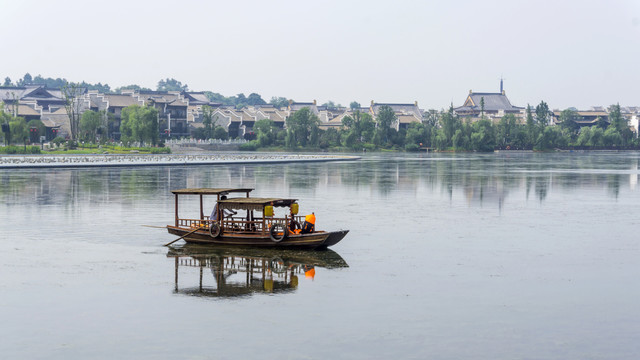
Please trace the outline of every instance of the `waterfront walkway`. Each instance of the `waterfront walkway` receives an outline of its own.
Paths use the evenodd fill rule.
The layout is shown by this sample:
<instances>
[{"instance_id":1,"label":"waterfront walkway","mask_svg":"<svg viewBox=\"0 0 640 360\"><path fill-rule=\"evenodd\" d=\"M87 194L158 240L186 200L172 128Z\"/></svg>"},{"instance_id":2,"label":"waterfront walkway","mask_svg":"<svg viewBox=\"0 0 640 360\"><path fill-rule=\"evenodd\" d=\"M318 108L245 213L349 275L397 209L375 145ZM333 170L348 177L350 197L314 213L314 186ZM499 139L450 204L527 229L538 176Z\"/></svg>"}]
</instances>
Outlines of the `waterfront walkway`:
<instances>
[{"instance_id":1,"label":"waterfront walkway","mask_svg":"<svg viewBox=\"0 0 640 360\"><path fill-rule=\"evenodd\" d=\"M224 154L218 153L216 154L163 154L141 155L132 154L76 155L0 155L0 169L21 168L67 168L90 167L139 166L164 166L187 165L212 165L235 164L277 163L300 162L314 162L356 160L361 157L342 155L292 154L260 153L232 153Z\"/></svg>"}]
</instances>

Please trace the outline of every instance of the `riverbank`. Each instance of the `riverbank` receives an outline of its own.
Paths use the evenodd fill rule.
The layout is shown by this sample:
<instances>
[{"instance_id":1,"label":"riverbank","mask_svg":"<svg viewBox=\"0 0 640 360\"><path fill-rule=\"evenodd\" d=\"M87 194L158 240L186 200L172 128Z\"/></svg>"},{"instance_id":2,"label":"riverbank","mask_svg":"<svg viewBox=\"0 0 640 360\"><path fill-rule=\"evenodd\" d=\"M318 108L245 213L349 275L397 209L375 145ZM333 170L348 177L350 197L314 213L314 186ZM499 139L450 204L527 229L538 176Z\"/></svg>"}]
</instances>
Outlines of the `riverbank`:
<instances>
[{"instance_id":1,"label":"riverbank","mask_svg":"<svg viewBox=\"0 0 640 360\"><path fill-rule=\"evenodd\" d=\"M153 166L186 165L208 165L273 163L308 162L320 162L333 161L356 160L361 159L357 156L337 155L319 155L256 153L240 154L236 153L222 154L195 154L150 154L146 155L134 154L121 155L117 154L83 155L0 155L0 169L23 168L68 168L93 167Z\"/></svg>"}]
</instances>

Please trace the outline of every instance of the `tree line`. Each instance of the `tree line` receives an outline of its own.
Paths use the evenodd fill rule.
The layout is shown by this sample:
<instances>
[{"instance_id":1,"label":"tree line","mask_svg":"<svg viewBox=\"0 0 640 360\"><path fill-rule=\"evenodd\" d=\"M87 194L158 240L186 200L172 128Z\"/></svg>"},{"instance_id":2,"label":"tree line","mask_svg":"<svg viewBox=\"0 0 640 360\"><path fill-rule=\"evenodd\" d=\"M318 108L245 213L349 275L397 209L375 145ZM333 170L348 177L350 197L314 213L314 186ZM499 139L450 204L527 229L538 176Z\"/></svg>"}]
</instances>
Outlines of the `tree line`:
<instances>
[{"instance_id":1,"label":"tree line","mask_svg":"<svg viewBox=\"0 0 640 360\"><path fill-rule=\"evenodd\" d=\"M413 151L428 149L443 151L492 151L500 149L523 150L584 149L638 149L640 144L628 125L628 121L622 116L619 105L612 106L608 122L601 118L592 127L580 127L577 122L580 118L575 110L567 109L560 114L559 125L551 125L552 113L544 101L535 107L527 106L524 124L512 114L507 114L496 123L483 116L477 121L458 116L451 107L445 111L424 113L422 121L409 124L407 128L396 129L397 116L390 106L382 106L375 118L370 113L354 108L350 115L344 116L340 128L321 129L318 117L308 108L303 108L286 119L286 128L280 128L268 119L257 121L253 128L257 138L245 145L245 149L280 147L290 149L302 149L365 150L387 149Z\"/></svg>"},{"instance_id":2,"label":"tree line","mask_svg":"<svg viewBox=\"0 0 640 360\"><path fill-rule=\"evenodd\" d=\"M286 128L278 127L270 120L258 120L254 126L255 139L244 147L250 149L275 147L291 149L299 148L348 150L379 149L390 149L416 151L423 147L444 151L491 151L497 149L547 150L554 149L577 149L638 148L638 140L628 126L627 120L622 116L619 105L612 106L608 122L601 118L592 127L581 127L577 122L580 118L575 110L567 109L560 114L558 126L551 125L551 111L543 100L536 107L527 106L524 124L512 114L507 114L496 123L485 117L482 99L480 120L475 121L456 115L452 106L447 110L426 112L420 122L411 123L407 128L396 129L397 116L390 107L384 105L374 119L368 112L361 112L358 102L351 102L351 114L344 117L340 128L321 129L318 117L305 107L286 119ZM14 83L9 77L5 78L3 86L19 86L41 84L62 90L74 140L102 141L106 136L114 120L113 115L103 112L84 111L80 113L79 104L74 99L79 91L84 88L108 93L112 91L108 84L71 83L64 79L45 78L40 75L33 77L28 73ZM135 141L152 144L158 144L157 109L155 120L151 119L153 112L151 108L142 107L124 112L120 128L124 141ZM45 134L42 123L29 122L1 113L5 143L26 143L31 136L39 137ZM229 97L210 91L204 91L210 101L237 108L268 104L258 93L252 93L246 96L242 93ZM194 137L202 139L226 139L230 136L225 129L215 124L210 106L203 109L204 128L194 131ZM172 78L159 80L156 91L188 91L188 85ZM269 104L279 108L286 107L289 102L285 97L272 97ZM149 89L134 84L116 88L115 92L130 90L144 91ZM330 101L322 105L335 110L342 107ZM155 129L155 135L150 134Z\"/></svg>"}]
</instances>

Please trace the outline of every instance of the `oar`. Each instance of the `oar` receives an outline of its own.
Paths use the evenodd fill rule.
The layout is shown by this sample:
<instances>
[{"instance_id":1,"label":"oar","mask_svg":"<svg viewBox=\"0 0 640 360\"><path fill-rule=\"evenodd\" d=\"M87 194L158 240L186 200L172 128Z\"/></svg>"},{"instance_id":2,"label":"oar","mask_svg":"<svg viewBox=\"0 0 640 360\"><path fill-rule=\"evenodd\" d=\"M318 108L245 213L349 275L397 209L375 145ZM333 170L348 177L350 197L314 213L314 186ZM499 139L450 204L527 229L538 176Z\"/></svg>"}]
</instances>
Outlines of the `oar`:
<instances>
[{"instance_id":1,"label":"oar","mask_svg":"<svg viewBox=\"0 0 640 360\"><path fill-rule=\"evenodd\" d=\"M164 229L168 227L166 226L162 226L146 225L142 225L140 226L154 228L159 228Z\"/></svg>"},{"instance_id":2,"label":"oar","mask_svg":"<svg viewBox=\"0 0 640 360\"><path fill-rule=\"evenodd\" d=\"M189 235L199 230L203 229L203 227L199 227L187 233L172 241L164 245L164 246L168 246L175 242L176 242L182 239L188 235Z\"/></svg>"}]
</instances>

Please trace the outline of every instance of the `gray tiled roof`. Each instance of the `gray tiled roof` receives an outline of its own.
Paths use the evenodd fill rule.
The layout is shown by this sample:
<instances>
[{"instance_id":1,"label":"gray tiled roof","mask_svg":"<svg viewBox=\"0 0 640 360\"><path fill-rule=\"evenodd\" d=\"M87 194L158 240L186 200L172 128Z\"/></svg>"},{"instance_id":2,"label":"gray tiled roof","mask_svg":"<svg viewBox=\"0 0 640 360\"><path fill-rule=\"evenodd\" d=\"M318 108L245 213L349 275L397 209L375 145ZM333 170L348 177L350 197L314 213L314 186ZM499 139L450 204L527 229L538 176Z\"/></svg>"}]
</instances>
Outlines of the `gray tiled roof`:
<instances>
[{"instance_id":1,"label":"gray tiled roof","mask_svg":"<svg viewBox=\"0 0 640 360\"><path fill-rule=\"evenodd\" d=\"M512 110L520 110L524 108L513 106L505 95L501 93L470 93L466 99L464 106L454 109L458 111L463 110L463 108L469 108L469 110L481 110L481 102L484 97L484 111L496 111L503 110L507 111Z\"/></svg>"},{"instance_id":2,"label":"gray tiled roof","mask_svg":"<svg viewBox=\"0 0 640 360\"><path fill-rule=\"evenodd\" d=\"M59 89L46 88L40 85L28 85L30 86L16 87L0 87L0 101L12 101L15 99L21 100L50 101L63 101L63 96L61 90ZM84 89L80 89L80 92L84 92Z\"/></svg>"},{"instance_id":3,"label":"gray tiled roof","mask_svg":"<svg viewBox=\"0 0 640 360\"><path fill-rule=\"evenodd\" d=\"M382 106L387 106L391 108L397 115L402 114L412 114L418 117L422 117L422 113L416 103L410 104L412 103L382 103L372 102L371 106L371 110L376 117L379 111Z\"/></svg>"}]
</instances>

